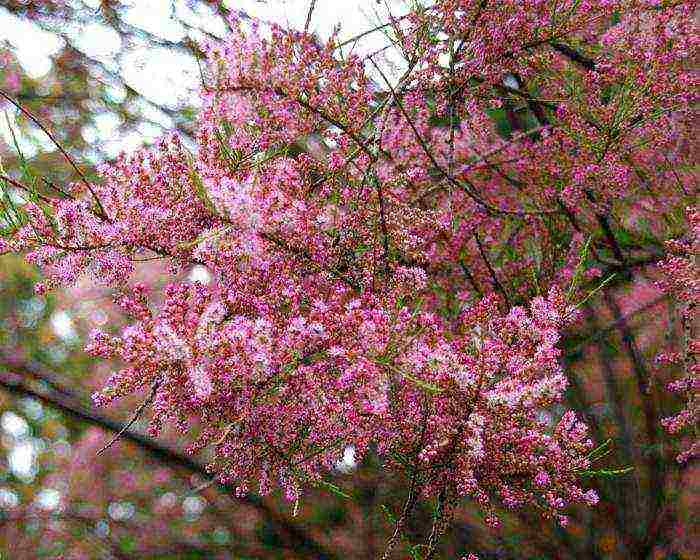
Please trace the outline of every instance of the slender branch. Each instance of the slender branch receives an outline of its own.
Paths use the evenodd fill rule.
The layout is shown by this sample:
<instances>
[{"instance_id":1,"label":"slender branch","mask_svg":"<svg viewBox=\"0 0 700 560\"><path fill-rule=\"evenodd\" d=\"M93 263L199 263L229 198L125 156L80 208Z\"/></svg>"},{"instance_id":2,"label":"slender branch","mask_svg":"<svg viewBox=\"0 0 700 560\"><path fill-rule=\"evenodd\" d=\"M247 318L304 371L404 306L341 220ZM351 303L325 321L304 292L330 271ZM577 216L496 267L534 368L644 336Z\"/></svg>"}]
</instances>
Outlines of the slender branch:
<instances>
[{"instance_id":1,"label":"slender branch","mask_svg":"<svg viewBox=\"0 0 700 560\"><path fill-rule=\"evenodd\" d=\"M527 211L517 211L505 210L495 207L478 196L478 192L475 185L466 179L459 181L440 165L431 151L402 103L399 99L390 81L379 65L370 57L369 59L380 74L394 97L397 106L408 123L412 131L415 138L422 150L440 175L453 185L465 191L472 200L487 211L493 214L501 214L522 216L531 215L558 214L561 210L552 210L531 212Z\"/></svg>"},{"instance_id":2,"label":"slender branch","mask_svg":"<svg viewBox=\"0 0 700 560\"><path fill-rule=\"evenodd\" d=\"M385 550L381 560L389 560L392 552L401 537L404 525L414 506L416 501L416 490L418 474L418 469L414 468L409 487L408 495L401 513L395 524L394 532L393 533L387 542Z\"/></svg>"},{"instance_id":3,"label":"slender branch","mask_svg":"<svg viewBox=\"0 0 700 560\"><path fill-rule=\"evenodd\" d=\"M372 152L367 145L367 142L345 124L304 100L298 97L292 96L280 88L270 87L267 88L241 85L229 88L232 91L246 91L259 93L266 90L286 99L293 101L308 111L318 116L329 124L338 128L355 142L356 145L373 161L377 161L377 155ZM389 153L381 152L384 156L390 158Z\"/></svg>"},{"instance_id":4,"label":"slender branch","mask_svg":"<svg viewBox=\"0 0 700 560\"><path fill-rule=\"evenodd\" d=\"M570 60L580 65L589 71L593 71L597 68L594 60L582 54L568 45L553 41L549 43L552 48Z\"/></svg>"},{"instance_id":5,"label":"slender branch","mask_svg":"<svg viewBox=\"0 0 700 560\"><path fill-rule=\"evenodd\" d=\"M307 15L305 24L304 29L304 33L308 33L309 28L311 21L312 15L316 5L316 0L311 0Z\"/></svg>"},{"instance_id":6,"label":"slender branch","mask_svg":"<svg viewBox=\"0 0 700 560\"><path fill-rule=\"evenodd\" d=\"M650 473L650 483L652 488L662 488L663 474L664 467L661 460L660 451L655 448L658 442L658 435L660 428L658 415L654 401L646 396L649 391L649 374L644 363L644 359L639 350L632 330L624 317L617 301L611 293L606 292L604 296L605 303L611 312L619 330L625 351L631 362L637 383L637 389L641 397L641 407L644 413L644 419L648 440L652 450L648 455L648 466ZM660 492L653 492L648 505L649 519L653 519L661 508L663 496Z\"/></svg>"},{"instance_id":7,"label":"slender branch","mask_svg":"<svg viewBox=\"0 0 700 560\"><path fill-rule=\"evenodd\" d=\"M16 180L4 174L0 174L0 179L25 192L29 194L35 194L41 200L46 203L51 203L52 199L32 190L31 188Z\"/></svg>"},{"instance_id":8,"label":"slender branch","mask_svg":"<svg viewBox=\"0 0 700 560\"><path fill-rule=\"evenodd\" d=\"M662 295L625 315L617 318L611 323L605 326L600 327L596 325L595 333L572 348L564 355L564 359L570 359L578 355L585 346L601 341L608 336L610 332L622 327L623 322L627 322L640 314L651 310L659 304L668 299L668 296Z\"/></svg>"},{"instance_id":9,"label":"slender branch","mask_svg":"<svg viewBox=\"0 0 700 560\"><path fill-rule=\"evenodd\" d=\"M376 26L359 34L348 39L336 45L335 44L335 49L341 48L351 43L354 43L367 36L378 31L381 31L391 26L408 18L410 16L408 15L401 16L397 18L393 18L393 21L387 22ZM429 11L433 8L428 7L425 11Z\"/></svg>"},{"instance_id":10,"label":"slender branch","mask_svg":"<svg viewBox=\"0 0 700 560\"><path fill-rule=\"evenodd\" d=\"M255 509L286 537L284 546L289 549L307 554L309 558L323 558L333 560L336 556L326 550L300 527L266 505L260 497L249 494L241 497L236 496L235 489L230 485L216 482L217 489L232 500ZM91 411L77 402L77 395L72 400L52 394L41 393L23 382L21 373L10 376L0 376L0 388L12 394L24 397L30 397L73 417L111 432L119 432L124 428L123 424ZM172 468L179 468L206 478L211 477L206 467L179 453L131 430L127 429L121 437L136 445L151 456Z\"/></svg>"},{"instance_id":11,"label":"slender branch","mask_svg":"<svg viewBox=\"0 0 700 560\"><path fill-rule=\"evenodd\" d=\"M155 397L157 390L161 383L162 379L160 378L153 383L151 390L146 398L140 406L136 410L130 421L125 424L114 436L111 440L100 449L95 455L99 455L108 449L117 441L121 438L126 431L128 431L139 418L144 411L150 404Z\"/></svg>"},{"instance_id":12,"label":"slender branch","mask_svg":"<svg viewBox=\"0 0 700 560\"><path fill-rule=\"evenodd\" d=\"M443 490L438 493L436 508L430 534L426 546L426 552L424 560L432 560L437 551L438 542L444 528L445 509L445 492Z\"/></svg>"},{"instance_id":13,"label":"slender branch","mask_svg":"<svg viewBox=\"0 0 700 560\"><path fill-rule=\"evenodd\" d=\"M263 233L259 233L260 237L295 255L302 257L306 260L313 266L319 270L328 273L345 283L356 291L361 291L361 286L354 280L346 277L339 271L334 268L320 265L314 259L307 249L294 247L284 240L277 237L271 234Z\"/></svg>"},{"instance_id":14,"label":"slender branch","mask_svg":"<svg viewBox=\"0 0 700 560\"><path fill-rule=\"evenodd\" d=\"M459 259L459 264L465 276L473 288L477 293L479 297L483 296L483 292L477 283L471 271L467 266L463 259Z\"/></svg>"},{"instance_id":15,"label":"slender branch","mask_svg":"<svg viewBox=\"0 0 700 560\"><path fill-rule=\"evenodd\" d=\"M95 200L100 212L102 219L109 221L108 216L99 198L82 171L68 153L49 130L42 124L40 120L2 89L0 89L0 96L4 98L12 104L23 114L44 132L54 144L74 169Z\"/></svg>"},{"instance_id":16,"label":"slender branch","mask_svg":"<svg viewBox=\"0 0 700 560\"><path fill-rule=\"evenodd\" d=\"M382 232L382 238L384 254L384 260L385 274L389 276L389 235L386 217L386 212L384 194L381 184L376 175L373 175L373 181L375 185L377 193L379 205L380 224Z\"/></svg>"},{"instance_id":17,"label":"slender branch","mask_svg":"<svg viewBox=\"0 0 700 560\"><path fill-rule=\"evenodd\" d=\"M505 289L499 280L497 276L495 271L486 255L484 250L483 245L477 233L475 231L474 235L480 254L490 274L495 288L501 293L505 300L506 304L510 307L511 305L511 301Z\"/></svg>"},{"instance_id":18,"label":"slender branch","mask_svg":"<svg viewBox=\"0 0 700 560\"><path fill-rule=\"evenodd\" d=\"M407 498L400 516L396 521L394 531L388 540L381 560L389 560L392 552L398 543L401 537L405 523L415 506L419 492L418 487L419 468L418 467L418 453L423 445L428 423L427 424L428 410L427 403L423 402L424 409L420 436L416 444L413 454L414 460Z\"/></svg>"}]
</instances>

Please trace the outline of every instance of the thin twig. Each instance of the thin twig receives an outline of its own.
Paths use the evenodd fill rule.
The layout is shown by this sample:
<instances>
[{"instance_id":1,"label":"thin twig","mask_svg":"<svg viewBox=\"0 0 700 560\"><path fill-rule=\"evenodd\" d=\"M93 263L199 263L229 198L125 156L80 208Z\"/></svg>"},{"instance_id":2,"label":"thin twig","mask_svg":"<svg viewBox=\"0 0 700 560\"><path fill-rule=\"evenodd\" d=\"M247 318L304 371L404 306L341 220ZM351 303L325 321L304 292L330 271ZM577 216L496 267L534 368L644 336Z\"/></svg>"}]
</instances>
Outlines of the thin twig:
<instances>
[{"instance_id":1,"label":"thin twig","mask_svg":"<svg viewBox=\"0 0 700 560\"><path fill-rule=\"evenodd\" d=\"M234 502L252 507L265 517L280 534L284 535L284 548L308 555L304 557L333 559L337 557L307 534L304 529L269 507L260 497L252 494L237 496L232 485L216 482L215 487ZM80 404L80 396L74 394L67 400L64 395L59 396L54 393L40 392L27 385L21 373L12 373L11 379L0 375L0 389L19 396L34 398L41 402L73 417L112 432L122 431L123 425L108 418L93 412ZM194 461L189 457L162 445L152 439L130 430L125 430L123 437L139 447L154 458L171 468L180 469L206 477L211 476L206 467ZM65 389L61 392L71 393L70 389Z\"/></svg>"},{"instance_id":2,"label":"thin twig","mask_svg":"<svg viewBox=\"0 0 700 560\"><path fill-rule=\"evenodd\" d=\"M429 537L427 542L424 560L432 560L432 559L437 551L437 545L440 537L444 529L444 522L445 512L444 510L445 494L444 490L439 492L437 499L436 509Z\"/></svg>"},{"instance_id":3,"label":"thin twig","mask_svg":"<svg viewBox=\"0 0 700 560\"><path fill-rule=\"evenodd\" d=\"M370 57L369 59L383 79L394 97L397 106L408 123L419 145L438 173L450 183L465 191L469 197L488 212L492 214L501 214L522 216L531 215L560 214L560 210L535 211L536 212L524 211L517 211L505 210L495 207L478 196L478 192L475 185L466 179L460 181L453 177L440 165L431 151L402 103L399 99L390 81L379 65Z\"/></svg>"},{"instance_id":4,"label":"thin twig","mask_svg":"<svg viewBox=\"0 0 700 560\"><path fill-rule=\"evenodd\" d=\"M51 203L52 199L43 195L40 193L36 192L29 187L18 181L4 174L0 174L0 180L4 181L21 190L26 192L30 194L34 194L41 200L46 203Z\"/></svg>"},{"instance_id":5,"label":"thin twig","mask_svg":"<svg viewBox=\"0 0 700 560\"><path fill-rule=\"evenodd\" d=\"M406 520L410 514L415 504L416 499L415 495L418 475L418 469L414 468L409 488L409 492L400 517L397 519L393 533L387 542L382 560L389 560L392 552L399 540Z\"/></svg>"},{"instance_id":6,"label":"thin twig","mask_svg":"<svg viewBox=\"0 0 700 560\"><path fill-rule=\"evenodd\" d=\"M409 487L408 495L400 516L396 521L394 531L392 535L388 540L381 560L389 560L391 553L400 539L406 520L411 513L416 503L418 491L418 477L419 473L418 464L418 454L423 445L427 428L428 406L424 400L424 411L423 415L421 433L414 450L414 460L411 479Z\"/></svg>"},{"instance_id":7,"label":"thin twig","mask_svg":"<svg viewBox=\"0 0 700 560\"><path fill-rule=\"evenodd\" d=\"M311 1L307 15L304 30L304 34L308 33L313 11L314 11L316 3L316 0L311 0Z\"/></svg>"},{"instance_id":8,"label":"thin twig","mask_svg":"<svg viewBox=\"0 0 700 560\"><path fill-rule=\"evenodd\" d=\"M345 276L339 271L332 267L323 266L315 261L307 249L294 247L284 240L278 238L272 234L260 233L260 237L291 253L304 258L316 269L327 273L342 281L352 288L357 292L361 291L361 286L354 280Z\"/></svg>"},{"instance_id":9,"label":"thin twig","mask_svg":"<svg viewBox=\"0 0 700 560\"><path fill-rule=\"evenodd\" d=\"M54 144L74 169L95 200L99 208L102 219L109 221L108 216L99 198L83 173L73 159L47 128L29 111L25 108L4 90L0 89L0 96L4 98L12 104L23 114L44 132Z\"/></svg>"},{"instance_id":10,"label":"thin twig","mask_svg":"<svg viewBox=\"0 0 700 560\"><path fill-rule=\"evenodd\" d=\"M568 45L553 41L549 43L552 48L570 60L590 71L594 71L596 68L596 64L594 60L584 55Z\"/></svg>"},{"instance_id":11,"label":"thin twig","mask_svg":"<svg viewBox=\"0 0 700 560\"><path fill-rule=\"evenodd\" d=\"M482 259L486 265L489 272L493 281L494 286L503 296L506 302L509 307L511 306L511 302L509 297L506 291L501 283L498 278L495 271L486 255L484 250L483 245L477 233L475 231L474 236Z\"/></svg>"},{"instance_id":12,"label":"thin twig","mask_svg":"<svg viewBox=\"0 0 700 560\"><path fill-rule=\"evenodd\" d=\"M126 431L130 429L139 418L144 411L151 403L155 397L157 390L161 383L161 378L158 378L153 384L151 390L146 398L140 406L136 410L130 421L125 424L114 436L114 437L97 452L96 455L100 455L118 441Z\"/></svg>"}]
</instances>

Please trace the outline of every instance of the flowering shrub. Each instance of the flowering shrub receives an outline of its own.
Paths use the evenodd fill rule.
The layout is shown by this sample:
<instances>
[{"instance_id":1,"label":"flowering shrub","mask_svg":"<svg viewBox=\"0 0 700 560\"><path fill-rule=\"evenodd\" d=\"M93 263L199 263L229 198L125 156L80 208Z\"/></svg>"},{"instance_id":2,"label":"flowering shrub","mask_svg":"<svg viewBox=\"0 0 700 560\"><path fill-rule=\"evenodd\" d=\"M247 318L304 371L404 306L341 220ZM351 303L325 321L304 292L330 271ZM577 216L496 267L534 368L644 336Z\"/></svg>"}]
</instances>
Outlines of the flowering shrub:
<instances>
[{"instance_id":1,"label":"flowering shrub","mask_svg":"<svg viewBox=\"0 0 700 560\"><path fill-rule=\"evenodd\" d=\"M686 407L676 415L665 419L662 423L669 433L675 434L685 429L690 429L694 436L690 447L678 456L678 461L682 463L700 454L700 440L698 436L698 426L700 422L700 404L698 397L700 386L700 365L697 358L700 353L700 339L697 332L698 306L700 299L700 269L697 262L700 251L700 211L696 208L692 208L687 211L690 228L687 241L672 241L667 243L669 250L675 254L662 264L661 269L664 277L660 285L676 299L679 309L678 313L682 329L683 345L681 352L666 353L659 355L661 363L678 364L684 369L684 376L668 385L669 390L682 394L686 401Z\"/></svg>"},{"instance_id":2,"label":"flowering shrub","mask_svg":"<svg viewBox=\"0 0 700 560\"><path fill-rule=\"evenodd\" d=\"M41 290L74 283L86 273L118 292L119 303L133 320L121 333L94 332L89 351L122 364L96 399L100 405L134 392L152 392L153 434L168 423L185 430L195 420L203 427L191 450L213 447L212 472L244 493L253 486L263 494L279 485L295 501L309 484L320 484L350 444L359 459L371 451L408 478L409 496L396 533L419 497L435 497L443 506L467 496L480 505L490 526L498 526L497 508L533 508L565 525L565 509L572 503L596 504L598 496L579 482L591 470L594 445L575 413L552 414L568 386L557 346L566 329L576 324L577 304L603 270L628 272L639 258L648 258L649 244L624 243L625 238L653 233L621 224L630 211L655 228L692 194L693 104L697 102L697 78L686 63L697 51L692 2L578 1L477 2L441 0L388 24L406 65L397 71L377 56L347 55L336 37L323 44L309 34L272 27L269 32L232 19L232 33L224 42L210 44L194 154L174 135L156 146L100 167L100 182L79 181L60 199L44 197L26 187L26 204L11 213L14 228L3 249L22 252L47 275ZM139 260L166 258L174 276L164 287L132 282ZM180 273L195 265L207 268L211 283L187 282ZM686 413L674 426L692 421Z\"/></svg>"}]
</instances>

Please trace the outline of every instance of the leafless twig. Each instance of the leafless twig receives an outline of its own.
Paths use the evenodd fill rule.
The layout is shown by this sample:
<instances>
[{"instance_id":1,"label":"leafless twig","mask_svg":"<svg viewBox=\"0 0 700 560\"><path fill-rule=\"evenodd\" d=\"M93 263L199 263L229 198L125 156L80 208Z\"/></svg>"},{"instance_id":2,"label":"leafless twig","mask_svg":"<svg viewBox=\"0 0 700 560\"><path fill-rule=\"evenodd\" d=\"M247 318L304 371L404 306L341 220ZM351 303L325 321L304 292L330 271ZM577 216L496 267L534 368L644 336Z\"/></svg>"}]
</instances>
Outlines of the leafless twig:
<instances>
[{"instance_id":1,"label":"leafless twig","mask_svg":"<svg viewBox=\"0 0 700 560\"><path fill-rule=\"evenodd\" d=\"M98 451L97 455L101 454L108 449L121 438L122 435L133 426L133 425L139 418L144 411L151 403L155 397L157 390L161 383L161 378L158 378L153 384L151 390L146 398L140 406L136 410L130 421L125 424L120 431L116 433L113 438Z\"/></svg>"}]
</instances>

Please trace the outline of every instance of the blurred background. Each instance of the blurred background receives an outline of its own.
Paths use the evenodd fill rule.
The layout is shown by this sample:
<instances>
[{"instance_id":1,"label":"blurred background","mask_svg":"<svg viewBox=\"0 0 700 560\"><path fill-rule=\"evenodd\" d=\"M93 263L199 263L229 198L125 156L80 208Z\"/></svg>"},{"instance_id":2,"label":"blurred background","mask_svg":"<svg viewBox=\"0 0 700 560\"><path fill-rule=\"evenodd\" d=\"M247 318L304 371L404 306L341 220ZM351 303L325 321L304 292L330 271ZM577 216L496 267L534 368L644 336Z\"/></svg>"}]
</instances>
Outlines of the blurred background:
<instances>
[{"instance_id":1,"label":"blurred background","mask_svg":"<svg viewBox=\"0 0 700 560\"><path fill-rule=\"evenodd\" d=\"M374 458L357 465L350 445L337 463L336 489L305 493L297 511L280 496L235 498L229 488L207 484L206 455L189 456L184 449L188 434L166 433L156 441L146 436L147 415L140 419L105 454L96 453L128 422L141 402L137 397L105 410L93 407L89 398L111 373L110 364L96 363L81 351L91 328L123 321L110 293L85 281L71 290L36 297L32 288L39 279L35 270L13 255L0 256L0 559L67 558L75 559L376 558L393 528L392 516L405 500L406 481L387 475ZM654 287L654 269L640 268L631 279L609 284L586 308L585 328L565 338L565 358L570 380L567 403L585 417L599 443L611 438L607 469L635 466L630 473L591 480L602 499L596 509L575 511L566 530L533 517L508 515L499 534L487 532L474 506L464 503L442 550L445 559L475 551L483 559L691 559L700 557L698 522L700 473L696 462L681 467L674 459L682 444L663 433L659 421L680 408L664 384L677 373L655 365L655 354L677 342L678 328L671 319L672 303ZM151 142L170 129L192 139L199 78L199 42L224 37L230 13L303 28L310 2L280 0L215 2L188 0L0 0L0 87L40 119L84 169ZM71 169L44 133L9 103L0 103L0 171L14 177L26 165L45 180L46 190L74 179ZM400 14L405 2L318 0L309 28L324 39L341 23L341 37L352 37L386 17L387 7ZM432 525L428 506L418 511L408 528L409 541L424 540ZM369 52L382 48L387 39L376 33L357 46ZM145 265L140 273L157 279L167 272L158 263ZM193 279L207 282L207 271L196 267L186 273ZM6 186L2 196L14 196Z\"/></svg>"}]
</instances>

